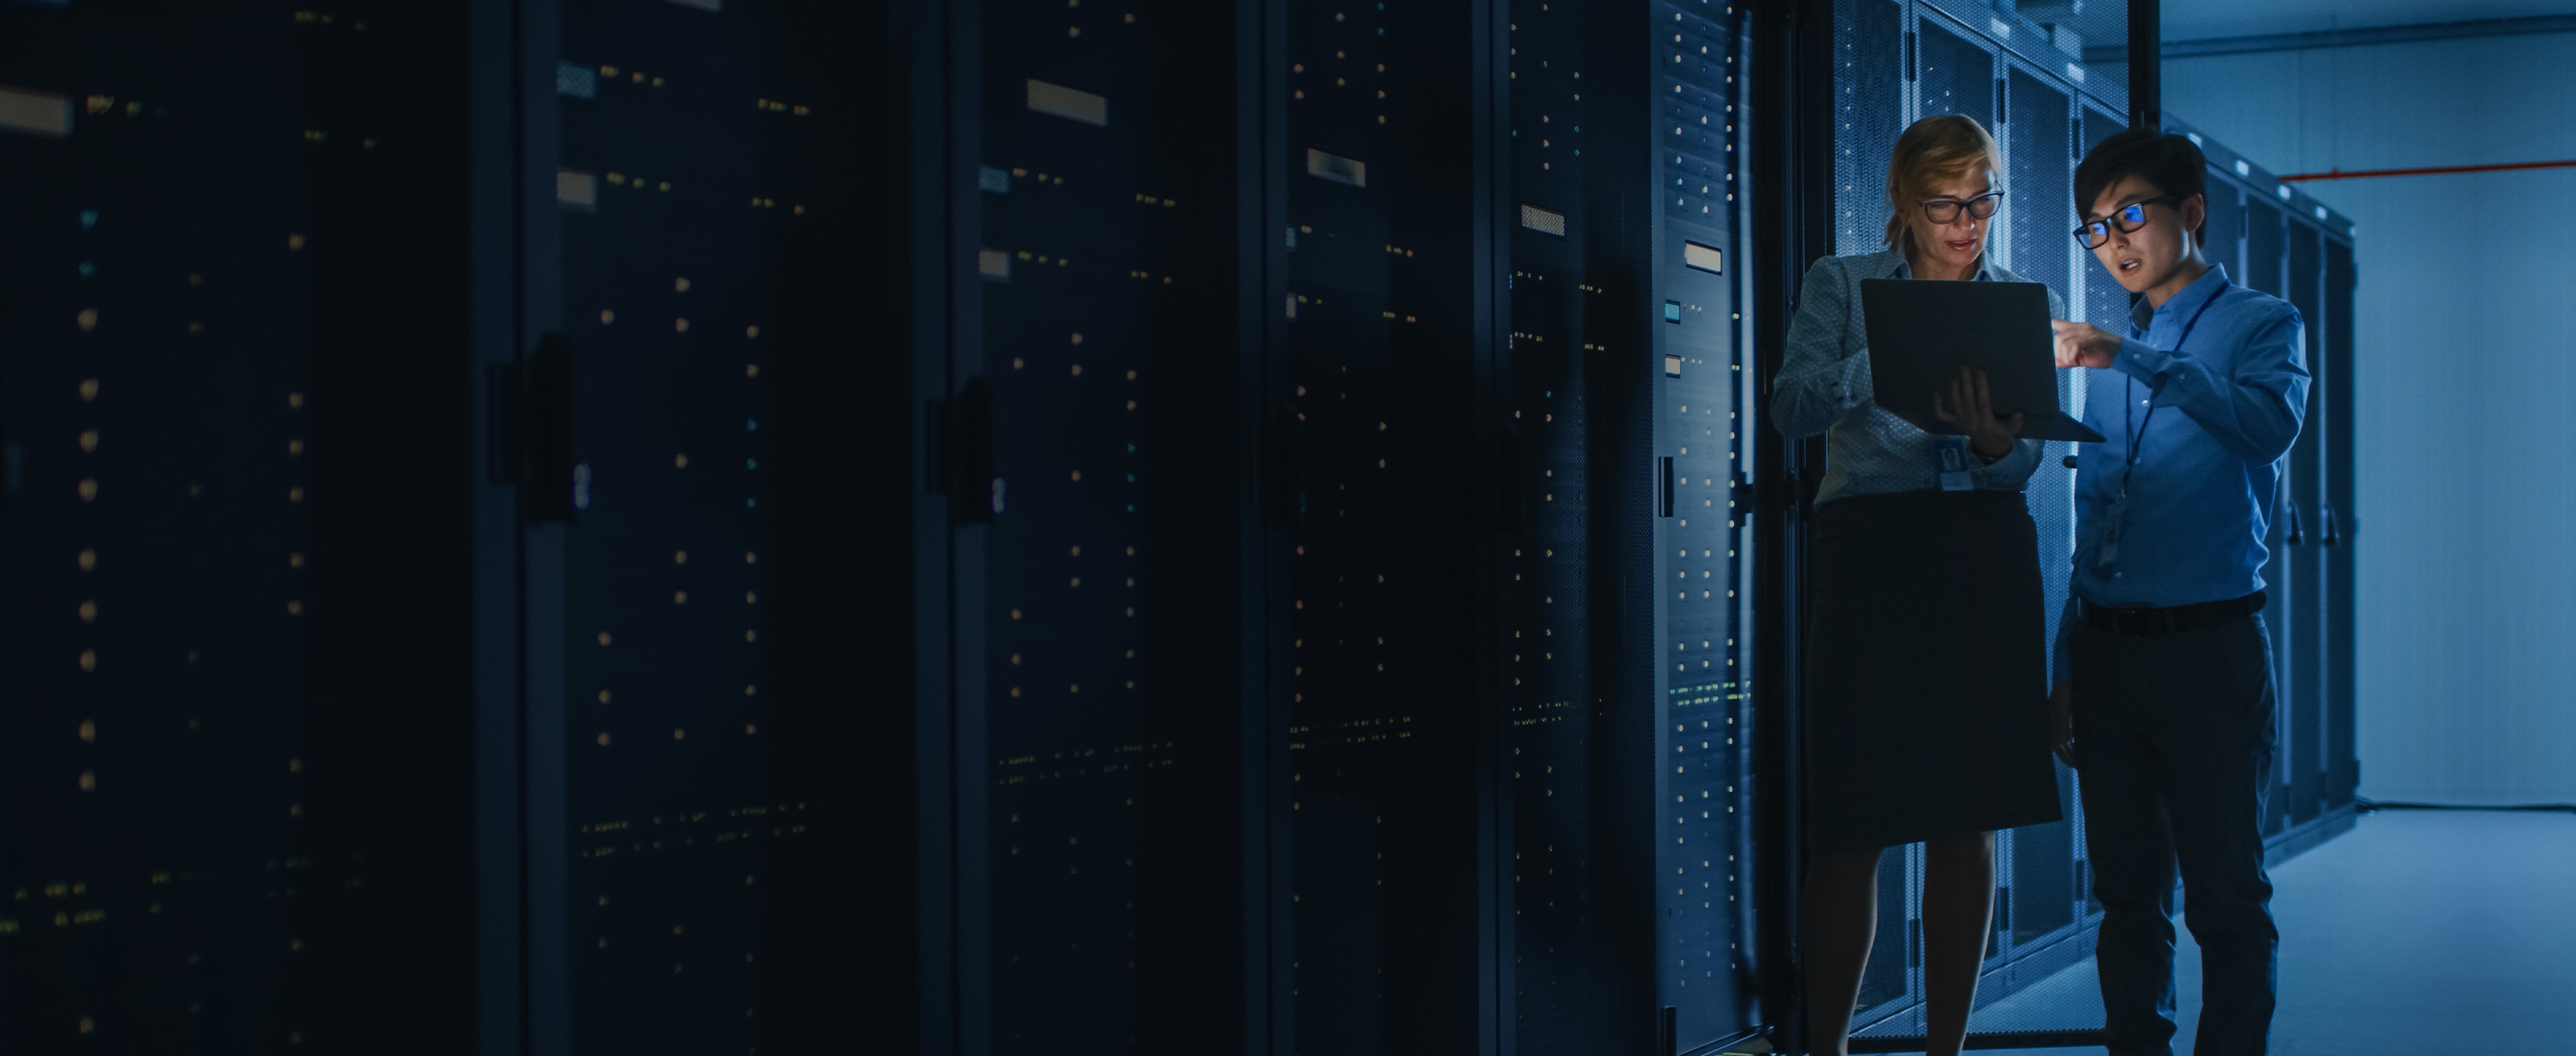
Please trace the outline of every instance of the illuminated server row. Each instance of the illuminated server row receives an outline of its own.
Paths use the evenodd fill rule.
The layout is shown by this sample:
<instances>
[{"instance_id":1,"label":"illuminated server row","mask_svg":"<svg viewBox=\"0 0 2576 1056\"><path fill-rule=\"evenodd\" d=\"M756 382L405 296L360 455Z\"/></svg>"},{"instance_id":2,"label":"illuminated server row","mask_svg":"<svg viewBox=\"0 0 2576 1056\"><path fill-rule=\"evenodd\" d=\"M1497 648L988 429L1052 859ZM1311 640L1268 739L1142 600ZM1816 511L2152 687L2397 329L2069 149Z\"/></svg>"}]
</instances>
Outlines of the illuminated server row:
<instances>
[{"instance_id":1,"label":"illuminated server row","mask_svg":"<svg viewBox=\"0 0 2576 1056\"><path fill-rule=\"evenodd\" d=\"M937 495L921 530L946 549L921 579L925 768L923 868L928 890L919 1042L928 1051L999 1052L1040 1040L1100 1051L1161 1051L1211 1036L1268 1052L1558 1051L1569 1045L1702 1046L1761 1027L1750 945L1750 854L1700 870L1718 909L1662 921L1657 794L1707 794L1715 843L1747 836L1751 786L1722 764L1686 790L1657 781L1656 607L1624 584L1655 569L1660 299L1653 254L1659 19L1689 9L1693 33L1722 45L1695 103L1725 110L1750 17L1723 6L1429 3L1088 7L963 5L924 27L913 99L974 120L914 129L917 290L916 366ZM1719 379L1749 361L1746 331L1730 325L1693 339ZM1643 984L1675 941L1694 959L1665 997ZM1733 254L1741 224L1719 214L1696 240ZM1709 607L1738 641L1751 601ZM1693 304L1733 304L1735 285L1692 291ZM1720 724L1738 703L1693 702Z\"/></svg>"},{"instance_id":2,"label":"illuminated server row","mask_svg":"<svg viewBox=\"0 0 2576 1056\"><path fill-rule=\"evenodd\" d=\"M388 3L224 13L74 2L0 7L0 176L15 253L0 263L0 418L8 459L0 548L15 583L0 655L8 823L0 831L0 1028L14 1052L416 1048L422 1051L1421 1052L1704 1051L1781 1025L1791 1009L1797 482L1813 478L1758 417L1802 254L1790 206L1840 201L1794 153L1791 123L1878 157L1906 118L1956 108L1998 127L2028 211L2123 105L2009 28L1886 0L1839 0L1829 27L1722 0L1294 0L838 4L817 0L484 0L432 13ZM2278 829L2320 835L2349 794L2348 560L2284 542L2285 681L2318 688ZM2012 836L1999 995L2082 937L2080 843L2067 825ZM2242 261L2349 318L2349 235L2246 201ZM2350 531L2348 442L2329 423L2290 479L2310 533ZM1999 233L2011 267L2085 286L2089 318L2120 311L2051 222ZM1818 40L1850 52L1851 113L1793 110L1788 57ZM1873 1021L1895 1032L1916 988L1899 944L1868 981ZM2068 480L2044 472L2031 491L2045 534L2067 532ZM2329 394L2351 342L2341 323L2319 329ZM1879 227L1860 193L1847 231Z\"/></svg>"}]
</instances>

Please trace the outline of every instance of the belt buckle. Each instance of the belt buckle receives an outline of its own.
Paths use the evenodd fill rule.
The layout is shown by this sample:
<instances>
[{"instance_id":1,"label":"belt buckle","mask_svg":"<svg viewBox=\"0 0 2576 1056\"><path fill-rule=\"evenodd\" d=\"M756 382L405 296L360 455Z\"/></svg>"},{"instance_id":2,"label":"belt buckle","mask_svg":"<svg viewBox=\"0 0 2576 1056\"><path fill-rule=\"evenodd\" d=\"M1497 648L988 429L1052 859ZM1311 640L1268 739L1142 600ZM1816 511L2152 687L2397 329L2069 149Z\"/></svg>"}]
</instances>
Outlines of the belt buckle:
<instances>
[{"instance_id":1,"label":"belt buckle","mask_svg":"<svg viewBox=\"0 0 2576 1056\"><path fill-rule=\"evenodd\" d=\"M2114 633L2124 636L2151 637L2170 633L2174 630L2171 610L2136 608L2111 610Z\"/></svg>"}]
</instances>

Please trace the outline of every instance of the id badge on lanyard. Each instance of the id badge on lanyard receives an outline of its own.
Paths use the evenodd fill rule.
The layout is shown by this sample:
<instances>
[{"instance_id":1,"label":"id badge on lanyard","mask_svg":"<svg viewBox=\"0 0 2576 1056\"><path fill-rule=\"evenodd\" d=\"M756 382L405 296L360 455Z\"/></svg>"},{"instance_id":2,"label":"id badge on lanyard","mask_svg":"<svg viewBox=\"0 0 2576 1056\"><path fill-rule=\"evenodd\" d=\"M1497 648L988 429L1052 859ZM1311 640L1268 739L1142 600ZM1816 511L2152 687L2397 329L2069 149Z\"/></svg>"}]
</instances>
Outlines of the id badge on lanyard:
<instances>
[{"instance_id":1,"label":"id badge on lanyard","mask_svg":"<svg viewBox=\"0 0 2576 1056\"><path fill-rule=\"evenodd\" d=\"M2131 479L2135 476L2140 457L2140 450L2154 416L2154 406L2150 401L2148 412L2133 430L2124 426L2122 431L2127 445L2119 489L2105 514L2108 525L2097 548L2096 563L2098 568L2107 570L2116 567L2123 533ZM2177 353L2184 347L2201 318L2229 288L2229 283L2223 282L2200 306L2185 324L2173 347ZM2123 417L2127 418L2136 380L2123 377ZM2132 337L2144 337L2132 324Z\"/></svg>"},{"instance_id":2,"label":"id badge on lanyard","mask_svg":"<svg viewBox=\"0 0 2576 1056\"><path fill-rule=\"evenodd\" d=\"M1974 486L1971 476L1975 463L1970 460L1968 439L1964 437L1936 436L1934 448L1935 471L1943 491L1962 491L1973 490Z\"/></svg>"},{"instance_id":3,"label":"id badge on lanyard","mask_svg":"<svg viewBox=\"0 0 2576 1056\"><path fill-rule=\"evenodd\" d=\"M2104 514L2108 526L2097 545L2096 562L2098 569L2109 570L2116 566L2122 533L2125 527L2126 506L2128 498L2128 474L2134 471L2134 462L2124 467L2123 478L2114 498Z\"/></svg>"}]
</instances>

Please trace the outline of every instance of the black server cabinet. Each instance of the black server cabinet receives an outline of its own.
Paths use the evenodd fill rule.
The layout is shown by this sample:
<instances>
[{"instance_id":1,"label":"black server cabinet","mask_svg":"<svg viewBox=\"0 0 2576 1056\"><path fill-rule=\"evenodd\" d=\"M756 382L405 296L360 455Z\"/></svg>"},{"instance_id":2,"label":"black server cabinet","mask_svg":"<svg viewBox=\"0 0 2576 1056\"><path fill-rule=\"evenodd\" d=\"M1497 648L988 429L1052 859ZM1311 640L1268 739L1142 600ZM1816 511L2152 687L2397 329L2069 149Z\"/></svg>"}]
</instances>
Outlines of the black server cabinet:
<instances>
[{"instance_id":1,"label":"black server cabinet","mask_svg":"<svg viewBox=\"0 0 2576 1056\"><path fill-rule=\"evenodd\" d=\"M515 373L531 411L569 413L569 423L534 417L523 444L569 434L569 480L532 463L519 511L532 524L520 544L526 611L528 950L531 1049L593 1054L651 1048L797 1048L829 1038L829 1001L859 977L847 956L859 919L828 881L858 866L877 827L853 761L899 744L862 706L907 689L903 623L854 604L902 599L903 521L877 514L852 485L902 472L902 357L878 353L881 269L851 247L885 223L863 139L878 122L878 89L841 65L844 47L885 37L872 15L821 3L569 3L545 26L523 27L519 51L555 60L521 70L525 117L522 168L551 164L551 196L523 235L523 320L543 334ZM546 392L546 355L569 349L569 398Z\"/></svg>"},{"instance_id":2,"label":"black server cabinet","mask_svg":"<svg viewBox=\"0 0 2576 1056\"><path fill-rule=\"evenodd\" d=\"M2071 182L2071 164L2080 158L2080 111L2064 80L2008 55L2000 88L2010 117L1996 131L2010 170L2005 179L2013 212L1992 237L2007 244L2011 268L2061 291L2073 311L2086 279L2104 271L2065 234L2077 213ZM1987 953L1997 962L2020 962L2004 985L2025 984L2080 957L2084 943L2074 942L2082 898L2072 863L2078 859L2074 771L2061 765L2055 768L2059 798L2068 819L2016 830L2000 841L1998 910ZM2037 533L2052 549L2074 534L2073 472L2044 458L2025 487ZM2071 566L2043 565L2045 631L2053 642L2064 616ZM2071 406L2082 379L2073 371L2060 371L2057 378L2059 406ZM2052 955L2034 960L2028 955L2045 947ZM2066 674L2051 671L2052 682Z\"/></svg>"},{"instance_id":3,"label":"black server cabinet","mask_svg":"<svg viewBox=\"0 0 2576 1056\"><path fill-rule=\"evenodd\" d=\"M922 732L924 775L923 1051L987 1053L1045 1045L1100 1052L1168 1052L1253 1046L1266 1036L1266 884L1255 849L1269 809L1258 698L1260 613L1244 608L1259 586L1261 510L1251 474L1262 314L1256 96L1240 78L1258 68L1259 6L1167 3L1098 8L997 2L913 8L920 32L913 91L923 113L915 194L926 323L914 355L933 448L921 527Z\"/></svg>"},{"instance_id":4,"label":"black server cabinet","mask_svg":"<svg viewBox=\"0 0 2576 1056\"><path fill-rule=\"evenodd\" d=\"M2086 320L2113 330L2122 327L2124 320L2133 321L2134 298L2086 251L2077 251L2084 277L2078 297L2071 297L2070 302L2081 300ZM2083 107L2079 125L2083 139L2083 150L2088 151L2125 127L2125 121L2088 100ZM2079 209L2089 209L2092 203L2077 203ZM2070 414L2076 408L2070 403Z\"/></svg>"},{"instance_id":5,"label":"black server cabinet","mask_svg":"<svg viewBox=\"0 0 2576 1056\"><path fill-rule=\"evenodd\" d=\"M2207 206L2203 228L2199 235L2202 254L2211 264L2225 268L2232 281L2248 281L2248 270L2244 259L2246 207L2242 190L2234 182L2212 178L2204 185Z\"/></svg>"},{"instance_id":6,"label":"black server cabinet","mask_svg":"<svg viewBox=\"0 0 2576 1056\"><path fill-rule=\"evenodd\" d=\"M1495 837L1490 793L1500 701L1495 538L1496 356L1502 341L1503 258L1494 189L1499 150L1497 5L1460 2L1347 5L1285 3L1284 148L1270 174L1285 183L1286 327L1281 349L1303 512L1291 541L1285 597L1271 599L1291 638L1284 735L1288 741L1288 977L1296 1052L1468 1052L1493 1043Z\"/></svg>"},{"instance_id":7,"label":"black server cabinet","mask_svg":"<svg viewBox=\"0 0 2576 1056\"><path fill-rule=\"evenodd\" d=\"M1652 170L1658 191L1651 247L1654 303L1652 358L1613 357L1617 378L1651 385L1655 517L1639 518L1628 503L1602 511L1613 524L1648 522L1652 546L1655 760L1656 858L1656 1000L1669 1011L1670 1051L1685 1052L1745 1037L1762 1022L1753 894L1768 847L1757 848L1753 804L1757 784L1779 779L1780 772L1755 754L1755 719L1775 715L1754 676L1757 552L1752 493L1764 476L1752 458L1759 419L1748 268L1754 188L1746 148L1759 115L1750 107L1754 52L1749 11L1686 0L1665 0L1654 7L1658 73L1649 85L1656 105ZM1615 481L1618 469L1605 467L1598 476Z\"/></svg>"},{"instance_id":8,"label":"black server cabinet","mask_svg":"<svg viewBox=\"0 0 2576 1056\"><path fill-rule=\"evenodd\" d=\"M2290 674L2283 688L2285 751L2278 757L2286 772L2281 791L2285 823L2295 825L2316 820L2324 806L2324 708L2327 689L2323 650L2324 608L2328 598L2323 588L2322 439L2331 427L2318 386L2322 372L2311 365L2312 386L2303 428L2289 455L2284 501L2290 535L2288 581L2290 633L2283 665ZM2303 362L2320 364L2323 337L2321 233L2309 225L2293 222L2286 227L2285 275L2286 297L2304 320L2318 321L2302 327Z\"/></svg>"},{"instance_id":9,"label":"black server cabinet","mask_svg":"<svg viewBox=\"0 0 2576 1056\"><path fill-rule=\"evenodd\" d=\"M875 802L909 766L910 711L881 704L910 698L906 525L858 488L908 475L907 363L883 325L902 302L873 256L887 237L894 166L864 146L889 122L883 66L851 71L846 56L890 51L884 12L800 2L573 3L476 8L475 332L487 483L478 499L476 548L483 799L483 1044L486 1051L617 1052L659 1047L806 1049L845 1034L848 995L904 973L875 967L886 911L855 891L903 890L880 872L910 858L909 819Z\"/></svg>"},{"instance_id":10,"label":"black server cabinet","mask_svg":"<svg viewBox=\"0 0 2576 1056\"><path fill-rule=\"evenodd\" d=\"M2263 830L2267 838L2285 831L2290 822L2294 799L2287 786L2306 756L2292 732L2303 712L2301 691L2309 680L2300 663L2302 638L2296 567L2305 538L2299 523L2297 450L2292 451L2278 477L2265 537L2267 560L2261 572L2266 600L2262 613L2272 652L2275 700L2273 782L2265 800ZM2284 250L2288 237L2281 212L2256 188L2243 195L2244 272L2236 279L2247 287L2285 299L2289 288Z\"/></svg>"},{"instance_id":11,"label":"black server cabinet","mask_svg":"<svg viewBox=\"0 0 2576 1056\"><path fill-rule=\"evenodd\" d=\"M1501 763L1507 777L1499 969L1509 1010L1501 1052L1590 1048L1685 1052L1743 1038L1761 1026L1754 917L1752 678L1754 588L1749 454L1750 308L1744 301L1751 185L1738 144L1750 141L1750 12L1720 4L1556 5L1527 2L1510 7L1510 326L1506 370L1504 534L1509 543L1509 700Z\"/></svg>"},{"instance_id":12,"label":"black server cabinet","mask_svg":"<svg viewBox=\"0 0 2576 1056\"><path fill-rule=\"evenodd\" d=\"M1611 698L1637 700L1648 682L1631 628L1636 613L1618 597L1619 568L1647 564L1634 526L1652 496L1641 473L1644 375L1636 368L1650 344L1643 180L1632 146L1643 130L1645 8L1517 1L1510 6L1509 99L1510 332L1505 347L1505 527L1509 543L1510 686L1504 747L1506 828L1498 970L1509 1007L1502 1051L1642 1050L1657 1028L1645 995L1654 938L1649 922L1646 759L1622 757L1647 740L1638 711L1604 707Z\"/></svg>"},{"instance_id":13,"label":"black server cabinet","mask_svg":"<svg viewBox=\"0 0 2576 1056\"><path fill-rule=\"evenodd\" d=\"M360 2L323 15L284 7L9 5L0 18L0 285L0 553L11 588L0 637L0 1049L29 1052L336 1049L451 1051L471 1044L472 957L472 821L464 623L465 375L453 355L462 326L461 16Z\"/></svg>"},{"instance_id":14,"label":"black server cabinet","mask_svg":"<svg viewBox=\"0 0 2576 1056\"><path fill-rule=\"evenodd\" d=\"M2311 366L2324 382L2323 397L2317 403L2323 418L2323 492L2319 512L2320 544L2326 547L2324 586L2326 596L2324 669L2326 725L2323 748L2328 773L2321 793L2329 813L2355 804L2359 775L2356 739L2355 562L2349 535L2358 528L2355 500L2354 384L2355 269L2353 245L2337 237L2331 220L2326 232L2322 354ZM2352 224L2340 225L2344 239L2353 236Z\"/></svg>"}]
</instances>

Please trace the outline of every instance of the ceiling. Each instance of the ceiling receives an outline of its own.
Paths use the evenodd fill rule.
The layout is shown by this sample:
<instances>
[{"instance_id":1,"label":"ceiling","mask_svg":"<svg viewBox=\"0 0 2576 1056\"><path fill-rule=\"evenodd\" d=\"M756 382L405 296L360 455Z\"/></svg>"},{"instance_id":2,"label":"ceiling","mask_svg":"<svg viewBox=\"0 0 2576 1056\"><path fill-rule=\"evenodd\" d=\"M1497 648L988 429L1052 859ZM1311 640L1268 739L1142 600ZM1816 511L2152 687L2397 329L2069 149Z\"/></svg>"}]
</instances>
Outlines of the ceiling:
<instances>
[{"instance_id":1,"label":"ceiling","mask_svg":"<svg viewBox=\"0 0 2576 1056\"><path fill-rule=\"evenodd\" d=\"M2161 0L2162 38L2171 41L2302 33L2331 30L2458 21L2576 14L2576 0L2247 0Z\"/></svg>"}]
</instances>

